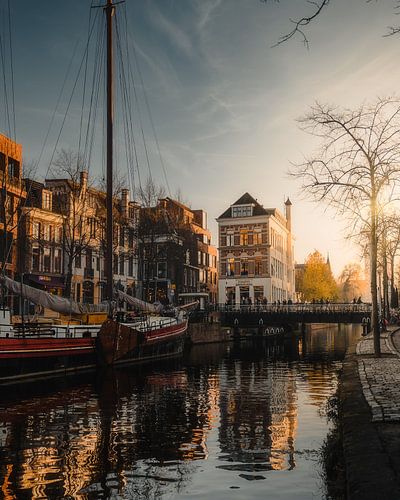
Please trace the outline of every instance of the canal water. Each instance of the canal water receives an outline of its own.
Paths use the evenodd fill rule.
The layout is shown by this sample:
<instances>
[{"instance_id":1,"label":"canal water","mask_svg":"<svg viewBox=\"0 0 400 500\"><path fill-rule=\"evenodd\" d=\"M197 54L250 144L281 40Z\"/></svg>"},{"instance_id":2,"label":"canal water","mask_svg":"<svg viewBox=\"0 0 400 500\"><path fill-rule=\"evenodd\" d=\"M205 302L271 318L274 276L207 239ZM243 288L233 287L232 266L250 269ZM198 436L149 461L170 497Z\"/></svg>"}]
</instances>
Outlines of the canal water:
<instances>
[{"instance_id":1,"label":"canal water","mask_svg":"<svg viewBox=\"0 0 400 500\"><path fill-rule=\"evenodd\" d=\"M33 387L20 386L12 389L0 389L0 498L159 499L181 498L196 499L249 499L253 498L298 499L325 498L325 489L319 452L330 427L325 412L327 399L336 391L338 374L347 346L361 334L358 327L344 325L308 330L305 335L283 342L265 341L197 346L191 349L182 360L155 367L132 368L90 375L66 382L45 382Z\"/></svg>"}]
</instances>

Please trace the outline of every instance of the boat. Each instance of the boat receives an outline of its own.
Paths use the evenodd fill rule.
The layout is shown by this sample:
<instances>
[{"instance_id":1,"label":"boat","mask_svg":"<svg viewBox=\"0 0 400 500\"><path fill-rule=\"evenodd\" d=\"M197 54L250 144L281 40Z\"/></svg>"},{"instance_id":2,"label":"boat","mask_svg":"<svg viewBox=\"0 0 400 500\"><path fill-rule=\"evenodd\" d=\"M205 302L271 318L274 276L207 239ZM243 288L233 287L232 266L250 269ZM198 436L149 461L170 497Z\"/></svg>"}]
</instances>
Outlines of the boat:
<instances>
[{"instance_id":1,"label":"boat","mask_svg":"<svg viewBox=\"0 0 400 500\"><path fill-rule=\"evenodd\" d=\"M71 301L28 286L23 284L24 297L37 304L48 307L60 313L72 312L77 316L79 312L85 312L86 324L75 319L75 324L73 321L62 324L55 324L47 322L30 322L12 323L10 310L4 307L0 311L0 385L23 381L31 381L50 376L61 376L85 369L93 369L96 365L95 339L100 329L102 322L90 324L93 318L104 318L104 312L98 312L90 313L80 305ZM5 287L17 294L21 294L21 284L7 277L2 277L1 282Z\"/></svg>"},{"instance_id":2,"label":"boat","mask_svg":"<svg viewBox=\"0 0 400 500\"><path fill-rule=\"evenodd\" d=\"M159 316L151 316L133 323L124 322L120 320L108 319L102 326L96 340L98 360L100 364L112 365L136 362L147 362L180 355L183 351L185 336L187 329L187 319L182 316L173 317Z\"/></svg>"},{"instance_id":3,"label":"boat","mask_svg":"<svg viewBox=\"0 0 400 500\"><path fill-rule=\"evenodd\" d=\"M115 364L151 361L166 357L181 355L188 324L184 309L170 308L165 308L161 305L149 304L119 292L119 297L147 311L148 317L135 323L127 323L120 316L112 314L112 308L115 293L113 281L113 256L110 250L106 255L106 292L110 307L110 317L102 326L98 334L96 345L97 354L99 363L111 365ZM106 180L107 188L106 205L107 211L106 234L106 248L113 249L113 81L112 42L113 28L112 23L117 2L113 4L113 0L107 0L104 10L106 15L107 31L107 157Z\"/></svg>"},{"instance_id":4,"label":"boat","mask_svg":"<svg viewBox=\"0 0 400 500\"><path fill-rule=\"evenodd\" d=\"M74 324L70 322L61 325L23 323L19 326L11 324L9 312L5 309L0 314L0 384L23 380L31 381L40 377L62 375L103 365L150 361L182 354L188 322L186 315L187 306L179 308L164 307L160 304L150 304L116 290L114 284L112 252L106 252L105 266L106 292L107 303L101 305L99 310L88 305L75 302L17 282L6 276L1 276L1 284L14 293L35 303L66 315L78 315L103 314L106 321L95 324ZM106 248L113 248L113 103L112 21L117 2L107 0L104 10L106 16L107 32L107 139ZM129 321L122 312L115 310L116 298L119 294L119 300L124 300L142 311L142 315L134 321Z\"/></svg>"}]
</instances>

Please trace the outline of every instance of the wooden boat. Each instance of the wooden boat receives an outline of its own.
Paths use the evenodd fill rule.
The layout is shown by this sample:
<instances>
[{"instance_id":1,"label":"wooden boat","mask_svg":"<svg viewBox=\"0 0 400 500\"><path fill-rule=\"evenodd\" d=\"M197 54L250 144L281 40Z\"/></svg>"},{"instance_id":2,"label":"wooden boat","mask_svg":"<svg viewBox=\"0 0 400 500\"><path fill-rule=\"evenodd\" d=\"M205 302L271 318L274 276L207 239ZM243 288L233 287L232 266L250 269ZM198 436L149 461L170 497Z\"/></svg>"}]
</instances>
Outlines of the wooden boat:
<instances>
[{"instance_id":1,"label":"wooden boat","mask_svg":"<svg viewBox=\"0 0 400 500\"><path fill-rule=\"evenodd\" d=\"M110 319L103 324L96 340L98 360L100 364L116 364L151 361L182 354L187 327L187 321L180 312L177 317L154 316L132 323L127 323Z\"/></svg>"},{"instance_id":2,"label":"wooden boat","mask_svg":"<svg viewBox=\"0 0 400 500\"><path fill-rule=\"evenodd\" d=\"M5 309L0 312L0 384L8 384L23 381L32 381L44 377L62 375L80 370L94 367L96 362L95 345L95 339L101 325L71 325L33 324L15 325L11 324L9 311Z\"/></svg>"}]
</instances>

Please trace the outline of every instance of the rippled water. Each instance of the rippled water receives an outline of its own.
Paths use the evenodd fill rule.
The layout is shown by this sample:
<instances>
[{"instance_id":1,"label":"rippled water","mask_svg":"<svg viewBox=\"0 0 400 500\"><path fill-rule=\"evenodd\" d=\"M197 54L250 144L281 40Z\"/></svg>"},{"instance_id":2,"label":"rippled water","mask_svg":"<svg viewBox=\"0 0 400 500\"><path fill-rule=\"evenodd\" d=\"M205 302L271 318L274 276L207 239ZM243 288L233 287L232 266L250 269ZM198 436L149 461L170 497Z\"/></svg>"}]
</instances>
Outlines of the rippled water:
<instances>
[{"instance_id":1,"label":"rippled water","mask_svg":"<svg viewBox=\"0 0 400 500\"><path fill-rule=\"evenodd\" d=\"M345 326L310 331L302 338L278 344L270 343L215 344L195 347L182 360L156 368L126 369L61 383L46 383L34 388L20 387L0 393L0 498L123 498L154 499L181 498L247 499L252 498L297 499L324 498L324 487L319 460L319 449L329 429L324 412L326 400L337 388L337 373L347 345L360 334L358 327Z\"/></svg>"}]
</instances>

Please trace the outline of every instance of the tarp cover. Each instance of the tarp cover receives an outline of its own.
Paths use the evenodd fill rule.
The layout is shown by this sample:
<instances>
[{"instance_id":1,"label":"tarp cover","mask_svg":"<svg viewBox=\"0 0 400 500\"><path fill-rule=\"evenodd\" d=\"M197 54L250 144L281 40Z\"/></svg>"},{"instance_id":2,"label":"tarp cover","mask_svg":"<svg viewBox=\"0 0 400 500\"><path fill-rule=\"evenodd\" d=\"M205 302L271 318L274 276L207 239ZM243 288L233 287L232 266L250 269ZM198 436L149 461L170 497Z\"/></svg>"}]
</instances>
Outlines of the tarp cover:
<instances>
[{"instance_id":1,"label":"tarp cover","mask_svg":"<svg viewBox=\"0 0 400 500\"><path fill-rule=\"evenodd\" d=\"M163 309L162 304L152 304L131 296L125 293L118 289L118 295L119 299L124 301L140 310L145 311L152 313L160 313Z\"/></svg>"},{"instance_id":2,"label":"tarp cover","mask_svg":"<svg viewBox=\"0 0 400 500\"><path fill-rule=\"evenodd\" d=\"M63 314L83 314L93 312L108 312L108 303L95 305L91 304L81 304L67 298L60 297L24 284L22 286L22 294L21 291L21 283L15 281L5 276L3 276L0 281L12 292L21 296L34 303Z\"/></svg>"}]
</instances>

